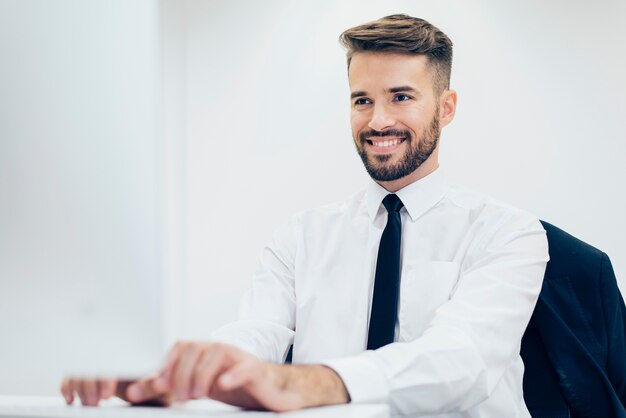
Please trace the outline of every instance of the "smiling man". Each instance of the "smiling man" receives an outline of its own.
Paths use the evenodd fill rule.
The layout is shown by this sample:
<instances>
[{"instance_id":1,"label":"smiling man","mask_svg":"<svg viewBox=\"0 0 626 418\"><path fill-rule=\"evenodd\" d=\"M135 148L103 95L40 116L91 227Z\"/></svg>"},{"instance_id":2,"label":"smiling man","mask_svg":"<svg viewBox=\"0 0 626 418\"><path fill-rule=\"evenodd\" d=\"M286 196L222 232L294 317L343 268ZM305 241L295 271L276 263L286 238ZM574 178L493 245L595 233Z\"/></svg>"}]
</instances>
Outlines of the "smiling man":
<instances>
[{"instance_id":1,"label":"smiling man","mask_svg":"<svg viewBox=\"0 0 626 418\"><path fill-rule=\"evenodd\" d=\"M545 232L536 217L485 196L446 183L438 163L440 131L454 119L457 96L449 87L453 45L446 35L426 21L404 15L393 15L345 31L340 40L347 49L353 141L372 181L366 189L341 202L302 212L280 227L264 251L251 288L242 302L239 320L215 332L212 342L180 342L172 349L161 371L136 382L121 382L114 379L65 379L61 390L70 404L76 392L88 406L115 394L132 402L183 400L210 397L245 407L281 411L338 403L389 403L392 412L414 416L463 417L529 417L522 395L523 366L519 353L521 339L539 293L548 256ZM282 364L292 346L294 366Z\"/></svg>"}]
</instances>

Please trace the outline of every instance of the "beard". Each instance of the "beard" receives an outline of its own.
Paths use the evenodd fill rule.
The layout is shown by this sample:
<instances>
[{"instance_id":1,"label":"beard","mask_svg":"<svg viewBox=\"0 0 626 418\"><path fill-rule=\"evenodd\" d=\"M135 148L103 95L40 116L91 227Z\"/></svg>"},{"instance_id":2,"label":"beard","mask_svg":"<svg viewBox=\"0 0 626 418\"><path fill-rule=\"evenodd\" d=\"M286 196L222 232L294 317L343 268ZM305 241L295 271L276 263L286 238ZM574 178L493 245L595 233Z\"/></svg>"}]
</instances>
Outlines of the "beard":
<instances>
[{"instance_id":1,"label":"beard","mask_svg":"<svg viewBox=\"0 0 626 418\"><path fill-rule=\"evenodd\" d=\"M373 130L366 131L359 134L358 143L355 141L358 153L368 174L375 180L380 181L393 181L404 177L412 173L418 168L428 159L435 149L438 143L440 135L440 127L436 112L429 126L418 139L414 138L409 130L390 130L381 132ZM367 145L367 138L380 137L386 136L404 137L407 144L407 148L404 154L396 164L386 164L392 158L392 154L369 155L366 149Z\"/></svg>"}]
</instances>

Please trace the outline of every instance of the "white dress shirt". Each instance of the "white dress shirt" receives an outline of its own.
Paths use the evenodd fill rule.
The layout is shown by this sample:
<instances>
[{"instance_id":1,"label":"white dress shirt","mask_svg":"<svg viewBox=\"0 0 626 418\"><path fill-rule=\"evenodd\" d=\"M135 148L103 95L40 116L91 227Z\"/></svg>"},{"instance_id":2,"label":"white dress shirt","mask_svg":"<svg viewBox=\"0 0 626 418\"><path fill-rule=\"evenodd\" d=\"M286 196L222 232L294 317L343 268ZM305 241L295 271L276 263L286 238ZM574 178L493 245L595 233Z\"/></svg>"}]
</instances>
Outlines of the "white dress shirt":
<instances>
[{"instance_id":1,"label":"white dress shirt","mask_svg":"<svg viewBox=\"0 0 626 418\"><path fill-rule=\"evenodd\" d=\"M270 243L264 250L250 290L242 301L239 320L216 331L212 339L235 345L266 360L282 362L293 343L293 363L323 363L335 370L342 378L354 403L388 402L393 413L412 416L513 418L530 416L524 403L522 391L523 364L519 354L521 338L529 320L539 293L548 257L548 248L544 230L536 217L487 197L456 186L447 186L440 169L395 193L405 205L402 210L401 286L395 342L374 351L366 351L378 246L388 217L381 200L389 193L373 181L367 189L341 202L299 213L278 229Z\"/></svg>"}]
</instances>

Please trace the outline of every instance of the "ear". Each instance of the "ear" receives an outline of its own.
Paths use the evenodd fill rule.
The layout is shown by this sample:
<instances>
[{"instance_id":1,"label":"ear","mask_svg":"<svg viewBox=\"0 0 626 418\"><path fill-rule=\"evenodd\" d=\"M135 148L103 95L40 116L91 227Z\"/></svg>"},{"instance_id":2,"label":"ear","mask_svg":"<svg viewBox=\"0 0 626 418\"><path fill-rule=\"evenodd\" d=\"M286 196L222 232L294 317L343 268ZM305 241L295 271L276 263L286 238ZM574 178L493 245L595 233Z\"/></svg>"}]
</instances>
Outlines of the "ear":
<instances>
[{"instance_id":1,"label":"ear","mask_svg":"<svg viewBox=\"0 0 626 418\"><path fill-rule=\"evenodd\" d=\"M456 108L457 98L457 94L455 90L446 90L440 95L439 112L439 119L440 127L443 127L447 125L454 119Z\"/></svg>"}]
</instances>

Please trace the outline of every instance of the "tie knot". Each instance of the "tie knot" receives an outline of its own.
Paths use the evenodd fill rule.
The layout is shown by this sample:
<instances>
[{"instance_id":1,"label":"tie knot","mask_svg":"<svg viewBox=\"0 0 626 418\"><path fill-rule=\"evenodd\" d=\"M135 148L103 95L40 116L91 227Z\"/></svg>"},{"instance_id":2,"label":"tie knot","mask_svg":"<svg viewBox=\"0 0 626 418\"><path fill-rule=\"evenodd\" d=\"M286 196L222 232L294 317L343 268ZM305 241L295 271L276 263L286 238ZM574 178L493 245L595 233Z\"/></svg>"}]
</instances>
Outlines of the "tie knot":
<instances>
[{"instance_id":1,"label":"tie knot","mask_svg":"<svg viewBox=\"0 0 626 418\"><path fill-rule=\"evenodd\" d=\"M383 204L388 212L388 213L395 212L399 212L402 207L404 206L402 201L400 200L396 194L388 194L383 200Z\"/></svg>"}]
</instances>

